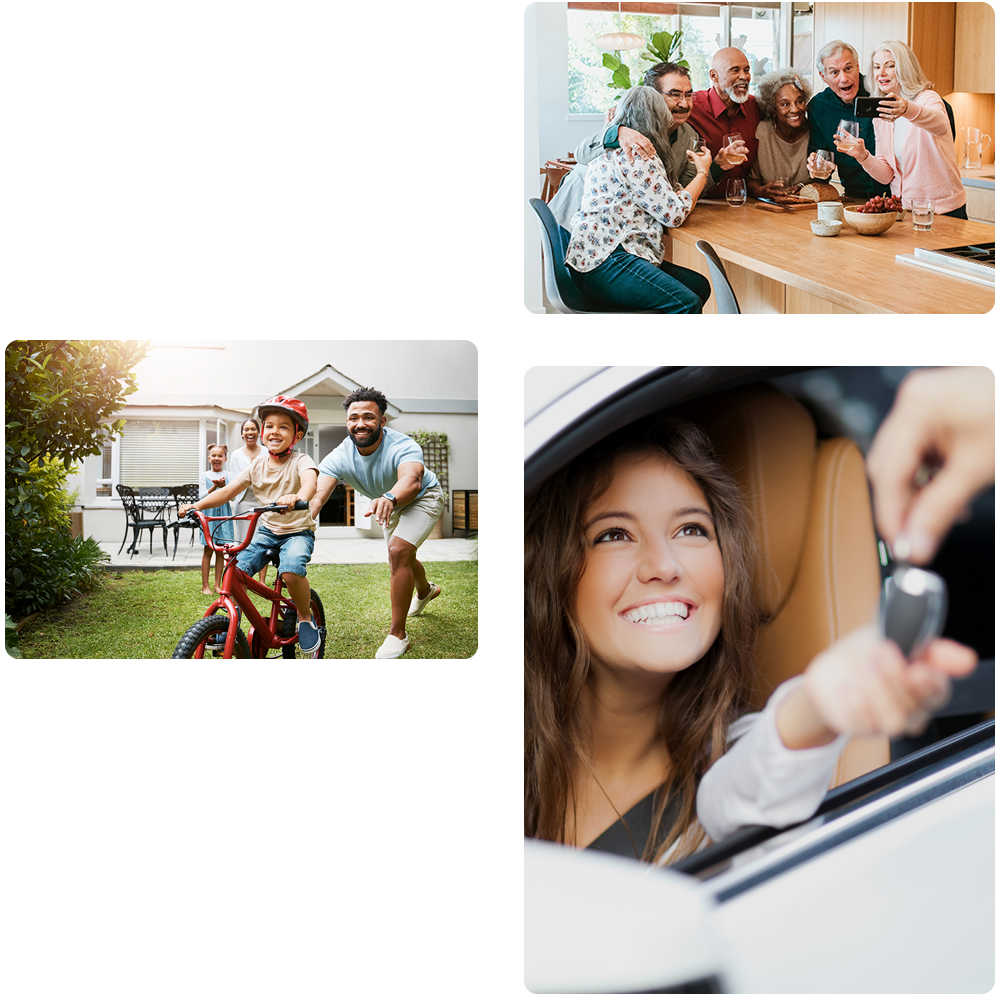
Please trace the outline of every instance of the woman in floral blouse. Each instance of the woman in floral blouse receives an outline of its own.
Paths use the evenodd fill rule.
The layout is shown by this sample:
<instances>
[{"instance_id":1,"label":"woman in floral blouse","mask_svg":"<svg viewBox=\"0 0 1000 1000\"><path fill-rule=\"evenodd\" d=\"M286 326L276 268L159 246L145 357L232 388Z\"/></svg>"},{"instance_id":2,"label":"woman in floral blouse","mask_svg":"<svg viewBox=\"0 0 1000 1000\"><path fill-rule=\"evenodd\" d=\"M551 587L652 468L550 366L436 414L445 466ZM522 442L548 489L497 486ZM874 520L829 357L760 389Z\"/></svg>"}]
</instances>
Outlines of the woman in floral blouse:
<instances>
[{"instance_id":1,"label":"woman in floral blouse","mask_svg":"<svg viewBox=\"0 0 1000 1000\"><path fill-rule=\"evenodd\" d=\"M638 156L630 163L625 149L610 149L589 164L580 212L574 215L566 262L581 293L601 311L700 313L712 290L708 280L698 272L663 262L662 226L675 227L681 225L706 187L713 154L704 146L688 154L698 168L695 177L686 187L674 189L663 164L669 161L668 131L673 119L663 96L651 87L634 87L621 99L615 121L646 136L659 154L646 161Z\"/></svg>"}]
</instances>

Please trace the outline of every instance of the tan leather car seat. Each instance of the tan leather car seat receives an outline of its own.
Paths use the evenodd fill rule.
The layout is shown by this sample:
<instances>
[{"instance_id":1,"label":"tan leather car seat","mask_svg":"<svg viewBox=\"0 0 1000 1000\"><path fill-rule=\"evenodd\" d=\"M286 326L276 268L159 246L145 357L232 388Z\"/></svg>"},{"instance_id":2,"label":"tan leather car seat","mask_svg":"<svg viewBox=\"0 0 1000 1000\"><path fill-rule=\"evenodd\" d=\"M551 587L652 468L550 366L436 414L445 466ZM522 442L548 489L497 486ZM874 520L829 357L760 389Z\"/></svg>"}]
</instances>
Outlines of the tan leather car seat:
<instances>
[{"instance_id":1,"label":"tan leather car seat","mask_svg":"<svg viewBox=\"0 0 1000 1000\"><path fill-rule=\"evenodd\" d=\"M800 403L770 385L753 385L702 398L682 409L705 428L744 490L752 512L759 545L759 556L754 577L755 600L764 621L755 653L757 676L755 700L759 708L781 682L802 672L814 656L854 628L871 621L878 607L880 580L877 546L863 457L857 446L846 437L818 441L812 417ZM836 786L889 762L888 738L852 739L841 756L832 784Z\"/></svg>"}]
</instances>

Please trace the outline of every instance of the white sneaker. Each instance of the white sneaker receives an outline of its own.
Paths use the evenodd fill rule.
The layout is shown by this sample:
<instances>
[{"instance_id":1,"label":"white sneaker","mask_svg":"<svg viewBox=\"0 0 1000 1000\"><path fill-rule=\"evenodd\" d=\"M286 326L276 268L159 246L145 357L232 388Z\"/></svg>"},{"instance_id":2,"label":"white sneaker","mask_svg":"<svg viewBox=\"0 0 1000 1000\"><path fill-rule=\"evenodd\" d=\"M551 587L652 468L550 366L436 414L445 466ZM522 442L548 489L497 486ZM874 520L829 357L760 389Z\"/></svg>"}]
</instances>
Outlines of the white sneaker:
<instances>
[{"instance_id":1,"label":"white sneaker","mask_svg":"<svg viewBox=\"0 0 1000 1000\"><path fill-rule=\"evenodd\" d=\"M408 636L401 639L389 634L386 639L379 648L375 655L375 659L396 658L401 656L408 648L409 644L409 640Z\"/></svg>"},{"instance_id":2,"label":"white sneaker","mask_svg":"<svg viewBox=\"0 0 1000 1000\"><path fill-rule=\"evenodd\" d=\"M430 590L426 598L420 599L415 592L410 605L407 615L412 616L418 615L424 608L428 602L441 594L441 587L430 582Z\"/></svg>"}]
</instances>

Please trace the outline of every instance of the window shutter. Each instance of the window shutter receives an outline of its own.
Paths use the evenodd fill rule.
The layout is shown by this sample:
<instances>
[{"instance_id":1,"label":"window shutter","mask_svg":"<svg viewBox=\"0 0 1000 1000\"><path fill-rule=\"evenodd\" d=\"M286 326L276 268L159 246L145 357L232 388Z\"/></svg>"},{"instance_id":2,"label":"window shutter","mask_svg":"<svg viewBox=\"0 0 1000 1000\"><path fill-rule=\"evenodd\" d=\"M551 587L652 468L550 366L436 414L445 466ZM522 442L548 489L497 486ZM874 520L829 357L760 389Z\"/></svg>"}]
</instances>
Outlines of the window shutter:
<instances>
[{"instance_id":1,"label":"window shutter","mask_svg":"<svg viewBox=\"0 0 1000 1000\"><path fill-rule=\"evenodd\" d=\"M154 486L175 486L200 482L202 464L199 453L199 422L189 420L157 420L127 419L122 436L120 448L120 483L133 487Z\"/></svg>"}]
</instances>

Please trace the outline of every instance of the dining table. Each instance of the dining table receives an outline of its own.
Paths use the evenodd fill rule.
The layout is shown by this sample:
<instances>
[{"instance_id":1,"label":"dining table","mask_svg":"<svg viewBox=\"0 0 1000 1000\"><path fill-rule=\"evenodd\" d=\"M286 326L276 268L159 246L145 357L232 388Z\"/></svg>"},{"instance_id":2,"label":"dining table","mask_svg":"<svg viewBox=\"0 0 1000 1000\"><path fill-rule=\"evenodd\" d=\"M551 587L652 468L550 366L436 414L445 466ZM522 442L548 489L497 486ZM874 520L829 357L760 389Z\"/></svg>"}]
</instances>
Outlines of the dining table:
<instances>
[{"instance_id":1,"label":"dining table","mask_svg":"<svg viewBox=\"0 0 1000 1000\"><path fill-rule=\"evenodd\" d=\"M886 232L876 236L861 235L845 221L837 237L815 236L809 222L817 218L816 208L788 211L761 210L753 198L740 207L730 207L726 201L700 200L682 226L666 230L665 248L668 260L710 277L705 259L695 246L698 240L708 241L722 260L742 313L759 314L916 313L973 314L990 312L995 302L995 289L963 278L942 274L896 259L898 255L912 255L916 247L940 249L994 241L994 225L935 215L930 232L914 231L909 211ZM704 312L716 312L714 294Z\"/></svg>"}]
</instances>

